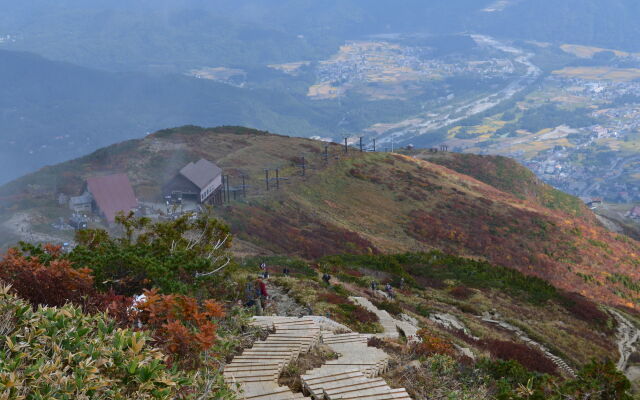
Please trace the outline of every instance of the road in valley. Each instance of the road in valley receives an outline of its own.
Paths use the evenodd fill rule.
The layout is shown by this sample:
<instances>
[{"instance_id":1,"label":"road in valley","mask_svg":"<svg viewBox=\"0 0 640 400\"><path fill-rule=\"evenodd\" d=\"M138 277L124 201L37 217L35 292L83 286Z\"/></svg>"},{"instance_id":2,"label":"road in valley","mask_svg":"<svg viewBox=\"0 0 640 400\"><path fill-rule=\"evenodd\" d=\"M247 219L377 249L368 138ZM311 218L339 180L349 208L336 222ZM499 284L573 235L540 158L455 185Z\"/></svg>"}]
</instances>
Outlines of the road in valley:
<instances>
[{"instance_id":1,"label":"road in valley","mask_svg":"<svg viewBox=\"0 0 640 400\"><path fill-rule=\"evenodd\" d=\"M380 133L378 141L383 144L394 142L405 142L440 128L448 126L468 118L482 113L512 98L535 82L542 75L542 70L532 62L533 54L499 41L491 37L483 35L471 35L471 37L479 46L490 47L511 55L514 63L522 65L526 72L514 80L498 92L465 103L453 104L446 106L434 114L420 115L395 124L388 130Z\"/></svg>"}]
</instances>

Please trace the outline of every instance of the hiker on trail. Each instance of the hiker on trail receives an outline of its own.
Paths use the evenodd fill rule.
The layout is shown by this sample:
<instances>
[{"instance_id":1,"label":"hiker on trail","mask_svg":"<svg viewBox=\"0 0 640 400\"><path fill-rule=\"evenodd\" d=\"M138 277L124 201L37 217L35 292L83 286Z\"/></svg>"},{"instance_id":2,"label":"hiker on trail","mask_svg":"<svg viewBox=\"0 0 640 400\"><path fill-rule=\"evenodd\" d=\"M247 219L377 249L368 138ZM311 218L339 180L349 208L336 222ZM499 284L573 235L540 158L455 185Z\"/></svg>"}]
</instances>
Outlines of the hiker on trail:
<instances>
[{"instance_id":1,"label":"hiker on trail","mask_svg":"<svg viewBox=\"0 0 640 400\"><path fill-rule=\"evenodd\" d=\"M399 289L403 289L405 281L404 277L401 277L399 285Z\"/></svg>"},{"instance_id":2,"label":"hiker on trail","mask_svg":"<svg viewBox=\"0 0 640 400\"><path fill-rule=\"evenodd\" d=\"M261 262L260 268L262 271L262 276L264 279L268 279L269 277L268 269L267 268L267 264L263 262L262 264Z\"/></svg>"},{"instance_id":3,"label":"hiker on trail","mask_svg":"<svg viewBox=\"0 0 640 400\"><path fill-rule=\"evenodd\" d=\"M269 296L267 291L266 284L260 279L257 280L257 281L259 288L259 295L262 299L267 300Z\"/></svg>"},{"instance_id":4,"label":"hiker on trail","mask_svg":"<svg viewBox=\"0 0 640 400\"><path fill-rule=\"evenodd\" d=\"M387 283L385 286L385 291L388 295L390 298L394 298L393 288L392 287L390 283Z\"/></svg>"},{"instance_id":5,"label":"hiker on trail","mask_svg":"<svg viewBox=\"0 0 640 400\"><path fill-rule=\"evenodd\" d=\"M283 271L283 275L288 277L290 273L290 269L289 271L288 267L284 267Z\"/></svg>"},{"instance_id":6,"label":"hiker on trail","mask_svg":"<svg viewBox=\"0 0 640 400\"><path fill-rule=\"evenodd\" d=\"M261 289L258 281L252 282L251 281L246 283L245 290L245 295L244 293L245 301L244 306L249 309L254 308L255 315L261 316L263 311L262 307L261 294Z\"/></svg>"},{"instance_id":7,"label":"hiker on trail","mask_svg":"<svg viewBox=\"0 0 640 400\"><path fill-rule=\"evenodd\" d=\"M372 280L370 286L371 284L371 290L375 292L376 290L377 292L378 284L375 280Z\"/></svg>"},{"instance_id":8,"label":"hiker on trail","mask_svg":"<svg viewBox=\"0 0 640 400\"><path fill-rule=\"evenodd\" d=\"M269 298L266 285L259 276L254 285L256 314L257 315L262 315L264 310L268 304L268 298Z\"/></svg>"},{"instance_id":9,"label":"hiker on trail","mask_svg":"<svg viewBox=\"0 0 640 400\"><path fill-rule=\"evenodd\" d=\"M322 277L322 279L328 286L330 283L331 277L332 276L327 273L324 273Z\"/></svg>"},{"instance_id":10,"label":"hiker on trail","mask_svg":"<svg viewBox=\"0 0 640 400\"><path fill-rule=\"evenodd\" d=\"M246 307L248 307L253 306L256 296L256 291L254 282L250 281L246 283L244 291L244 303Z\"/></svg>"}]
</instances>

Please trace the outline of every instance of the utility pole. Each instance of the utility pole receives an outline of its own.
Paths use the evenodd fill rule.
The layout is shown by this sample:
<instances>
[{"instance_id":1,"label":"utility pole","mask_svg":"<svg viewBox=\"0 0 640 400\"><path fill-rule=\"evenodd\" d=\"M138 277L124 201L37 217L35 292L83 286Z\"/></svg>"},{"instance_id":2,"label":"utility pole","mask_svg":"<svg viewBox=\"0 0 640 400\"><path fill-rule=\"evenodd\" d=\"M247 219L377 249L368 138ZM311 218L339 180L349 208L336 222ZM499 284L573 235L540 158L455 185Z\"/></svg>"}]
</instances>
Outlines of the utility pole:
<instances>
[{"instance_id":1,"label":"utility pole","mask_svg":"<svg viewBox=\"0 0 640 400\"><path fill-rule=\"evenodd\" d=\"M265 169L265 176L266 190L269 191L269 169Z\"/></svg>"},{"instance_id":2,"label":"utility pole","mask_svg":"<svg viewBox=\"0 0 640 400\"><path fill-rule=\"evenodd\" d=\"M223 204L227 202L228 202L225 183L226 177L226 175L223 175L222 178L222 198Z\"/></svg>"}]
</instances>

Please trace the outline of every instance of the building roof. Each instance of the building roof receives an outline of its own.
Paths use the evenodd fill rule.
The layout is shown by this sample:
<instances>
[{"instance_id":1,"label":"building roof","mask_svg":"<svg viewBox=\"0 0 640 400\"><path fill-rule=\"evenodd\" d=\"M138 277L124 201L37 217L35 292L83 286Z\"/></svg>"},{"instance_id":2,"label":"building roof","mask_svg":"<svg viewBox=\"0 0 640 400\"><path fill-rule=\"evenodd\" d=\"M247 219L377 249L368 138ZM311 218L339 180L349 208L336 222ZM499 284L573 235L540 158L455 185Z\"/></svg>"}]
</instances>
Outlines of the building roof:
<instances>
[{"instance_id":1,"label":"building roof","mask_svg":"<svg viewBox=\"0 0 640 400\"><path fill-rule=\"evenodd\" d=\"M105 216L107 221L111 223L115 221L115 217L118 212L128 212L137 207L138 203L130 182L126 174L111 175L89 178L87 181L88 189L93 196L98 207Z\"/></svg>"},{"instance_id":2,"label":"building roof","mask_svg":"<svg viewBox=\"0 0 640 400\"><path fill-rule=\"evenodd\" d=\"M78 196L74 196L70 197L69 202L72 205L82 205L84 204L91 203L93 199L90 192L84 192L82 195Z\"/></svg>"},{"instance_id":3,"label":"building roof","mask_svg":"<svg viewBox=\"0 0 640 400\"><path fill-rule=\"evenodd\" d=\"M205 188L217 177L222 174L222 170L215 164L205 159L201 159L195 163L191 162L180 170L180 174L196 185L201 190Z\"/></svg>"}]
</instances>

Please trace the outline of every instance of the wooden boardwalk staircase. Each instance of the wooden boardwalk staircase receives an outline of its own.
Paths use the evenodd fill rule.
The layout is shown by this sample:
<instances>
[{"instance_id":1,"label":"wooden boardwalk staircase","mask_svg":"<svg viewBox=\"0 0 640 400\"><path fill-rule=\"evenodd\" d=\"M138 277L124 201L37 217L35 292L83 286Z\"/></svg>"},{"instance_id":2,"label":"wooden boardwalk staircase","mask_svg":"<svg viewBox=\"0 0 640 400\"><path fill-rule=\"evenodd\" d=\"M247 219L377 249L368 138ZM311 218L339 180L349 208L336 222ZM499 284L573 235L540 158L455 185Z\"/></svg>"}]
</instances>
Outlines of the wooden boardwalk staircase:
<instances>
[{"instance_id":1,"label":"wooden boardwalk staircase","mask_svg":"<svg viewBox=\"0 0 640 400\"><path fill-rule=\"evenodd\" d=\"M288 364L310 350L321 341L328 346L339 355L338 359L328 361L320 367L309 371L301 377L305 394L316 400L411 400L405 389L392 389L379 375L385 371L388 365L389 356L382 350L366 345L371 336L352 332L344 333L348 328L323 317L275 317L254 317L254 324L275 331L266 340L256 342L252 347L233 359L224 369L224 380L232 386L238 385L238 398L249 400L295 400L310 399L302 393L294 393L287 387L279 386L277 382L281 372Z\"/></svg>"},{"instance_id":2,"label":"wooden boardwalk staircase","mask_svg":"<svg viewBox=\"0 0 640 400\"><path fill-rule=\"evenodd\" d=\"M381 337L398 338L400 335L399 331L403 332L408 341L415 341L419 340L417 333L418 332L418 328L411 324L405 321L397 319L390 315L387 311L378 309L371 301L363 297L349 297L352 301L366 309L376 314L384 330L383 333L376 335Z\"/></svg>"},{"instance_id":3,"label":"wooden boardwalk staircase","mask_svg":"<svg viewBox=\"0 0 640 400\"><path fill-rule=\"evenodd\" d=\"M224 380L232 386L238 385L238 398L252 400L295 400L305 398L301 393L294 393L287 387L279 386L277 382L280 375L285 366L296 359L302 353L307 352L320 341L320 329L317 323L309 319L274 319L270 321L266 319L255 321L256 324L269 327L275 330L274 334L269 335L266 340L256 342L252 348L244 351L241 355L236 357L224 369Z\"/></svg>"}]
</instances>

